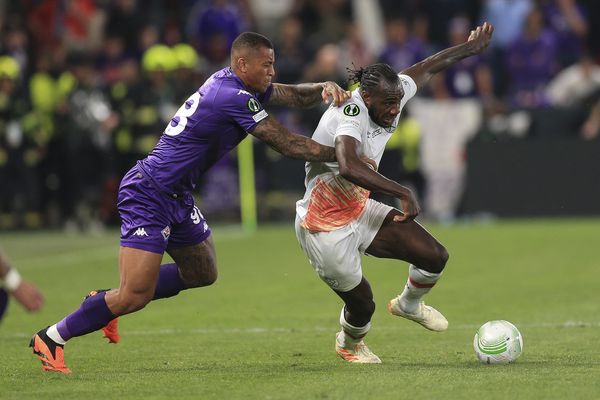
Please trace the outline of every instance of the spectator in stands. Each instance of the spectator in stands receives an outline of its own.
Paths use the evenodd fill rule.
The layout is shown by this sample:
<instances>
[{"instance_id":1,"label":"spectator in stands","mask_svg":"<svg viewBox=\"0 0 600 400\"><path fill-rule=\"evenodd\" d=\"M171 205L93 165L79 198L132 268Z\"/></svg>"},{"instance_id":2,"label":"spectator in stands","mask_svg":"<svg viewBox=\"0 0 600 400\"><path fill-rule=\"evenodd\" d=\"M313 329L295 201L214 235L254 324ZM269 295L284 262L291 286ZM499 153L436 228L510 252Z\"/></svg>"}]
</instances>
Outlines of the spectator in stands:
<instances>
[{"instance_id":1,"label":"spectator in stands","mask_svg":"<svg viewBox=\"0 0 600 400\"><path fill-rule=\"evenodd\" d=\"M540 0L542 13L549 28L554 32L557 39L557 49L559 60L561 67L565 67L574 63L581 57L588 32L588 25L583 8L574 0Z\"/></svg>"},{"instance_id":2,"label":"spectator in stands","mask_svg":"<svg viewBox=\"0 0 600 400\"><path fill-rule=\"evenodd\" d=\"M337 43L342 40L345 34L346 25L351 21L352 11L351 2L346 0L307 0L299 8L297 15L301 21L303 26L303 30L306 34L306 39L308 47L311 52L315 52L326 44Z\"/></svg>"},{"instance_id":3,"label":"spectator in stands","mask_svg":"<svg viewBox=\"0 0 600 400\"><path fill-rule=\"evenodd\" d=\"M589 97L600 89L600 66L595 64L590 54L584 54L578 62L564 69L548 84L547 91L548 98L551 104L558 107L567 107L581 104Z\"/></svg>"},{"instance_id":4,"label":"spectator in stands","mask_svg":"<svg viewBox=\"0 0 600 400\"><path fill-rule=\"evenodd\" d=\"M317 81L332 81L343 87L346 85L346 76L342 71L342 66L340 63L341 55L339 46L334 44L328 44L320 48L316 54L315 59L305 69L302 81L312 82ZM311 109L303 110L303 119L305 126L314 128L318 123L322 114L327 107L325 104Z\"/></svg>"},{"instance_id":5,"label":"spectator in stands","mask_svg":"<svg viewBox=\"0 0 600 400\"><path fill-rule=\"evenodd\" d=\"M276 37L275 45L277 54L277 73L275 77L276 81L282 83L295 83L300 81L306 61L309 57L304 38L304 33L301 22L296 17L289 17L281 24L280 33Z\"/></svg>"},{"instance_id":6,"label":"spectator in stands","mask_svg":"<svg viewBox=\"0 0 600 400\"><path fill-rule=\"evenodd\" d=\"M218 69L228 63L229 52L232 42L241 32L247 28L248 24L244 15L238 5L233 2L225 0L211 0L209 6L205 8L199 3L198 9L191 13L190 18L189 25L193 27L190 36L200 52L214 68L211 65L210 70Z\"/></svg>"},{"instance_id":7,"label":"spectator in stands","mask_svg":"<svg viewBox=\"0 0 600 400\"><path fill-rule=\"evenodd\" d=\"M590 54L584 54L578 62L561 71L548 85L547 95L552 105L559 108L555 111L560 111L563 119L568 118L570 123L569 130L576 131L586 140L598 137L600 130L600 66L594 63Z\"/></svg>"},{"instance_id":8,"label":"spectator in stands","mask_svg":"<svg viewBox=\"0 0 600 400\"><path fill-rule=\"evenodd\" d=\"M340 51L340 64L348 66L353 64L357 66L365 66L370 65L375 62L375 58L366 44L365 40L367 40L359 25L355 23L348 23L346 30L346 35L344 39L338 43Z\"/></svg>"},{"instance_id":9,"label":"spectator in stands","mask_svg":"<svg viewBox=\"0 0 600 400\"><path fill-rule=\"evenodd\" d=\"M427 56L423 42L416 37L411 35L410 27L408 21L403 18L396 18L386 23L386 28L387 44L383 51L379 57L379 61L391 65L394 69L399 71L409 67Z\"/></svg>"},{"instance_id":10,"label":"spectator in stands","mask_svg":"<svg viewBox=\"0 0 600 400\"><path fill-rule=\"evenodd\" d=\"M556 73L559 67L555 35L545 26L543 16L539 8L535 8L530 11L526 19L524 30L508 48L506 58L510 80L510 103L516 107L532 107L546 106L548 102L546 96L546 86Z\"/></svg>"},{"instance_id":11,"label":"spectator in stands","mask_svg":"<svg viewBox=\"0 0 600 400\"><path fill-rule=\"evenodd\" d=\"M68 51L94 51L101 47L102 40L102 33L104 28L105 15L104 11L97 6L95 0L64 0L63 26L61 30L63 42L66 44Z\"/></svg>"},{"instance_id":12,"label":"spectator in stands","mask_svg":"<svg viewBox=\"0 0 600 400\"><path fill-rule=\"evenodd\" d=\"M37 227L41 226L40 213L40 187L38 166L43 156L41 148L45 138L39 137L33 127L28 125L27 117L31 109L27 93L19 83L20 69L16 60L9 56L0 56L0 228L29 227Z\"/></svg>"},{"instance_id":13,"label":"spectator in stands","mask_svg":"<svg viewBox=\"0 0 600 400\"><path fill-rule=\"evenodd\" d=\"M494 93L492 72L489 66L486 56L478 54L453 65L439 74L443 77L443 87L441 90L448 90L449 97L456 99L469 99L478 98L489 115L495 113L503 108L499 99L497 99ZM460 15L455 17L450 21L448 30L449 46L454 46L466 41L468 35L470 23L466 16ZM434 82L442 82L440 78Z\"/></svg>"},{"instance_id":14,"label":"spectator in stands","mask_svg":"<svg viewBox=\"0 0 600 400\"><path fill-rule=\"evenodd\" d=\"M497 96L504 96L510 84L505 58L507 49L518 37L521 34L525 20L533 5L533 0L484 0L482 6L480 21L489 21L495 28L494 35L488 52L490 59L490 64L493 76L494 90Z\"/></svg>"},{"instance_id":15,"label":"spectator in stands","mask_svg":"<svg viewBox=\"0 0 600 400\"><path fill-rule=\"evenodd\" d=\"M176 104L183 103L189 96L189 87L200 87L207 75L205 59L201 58L193 47L185 43L178 43L170 48L175 58L176 62L173 74L173 82L175 101Z\"/></svg>"},{"instance_id":16,"label":"spectator in stands","mask_svg":"<svg viewBox=\"0 0 600 400\"><path fill-rule=\"evenodd\" d=\"M444 223L449 223L455 220L464 189L466 178L466 144L477 133L482 121L483 104L495 104L491 81L491 73L481 56L475 55L451 66L433 77L430 83L432 99L414 98L409 106L409 110L421 126L421 168L425 178L424 211L428 218ZM451 47L465 42L469 34L469 22L465 16L457 16L450 21L448 35Z\"/></svg>"},{"instance_id":17,"label":"spectator in stands","mask_svg":"<svg viewBox=\"0 0 600 400\"><path fill-rule=\"evenodd\" d=\"M97 57L95 67L102 79L102 83L105 85L110 85L117 81L119 77L120 66L127 58L125 51L125 45L122 37L109 33L108 33L104 39L101 51Z\"/></svg>"},{"instance_id":18,"label":"spectator in stands","mask_svg":"<svg viewBox=\"0 0 600 400\"><path fill-rule=\"evenodd\" d=\"M125 52L129 54L136 54L138 39L138 34L143 26L144 16L139 8L136 0L115 0L109 5L105 31L106 33L122 39Z\"/></svg>"},{"instance_id":19,"label":"spectator in stands","mask_svg":"<svg viewBox=\"0 0 600 400\"><path fill-rule=\"evenodd\" d=\"M74 80L73 88L66 97L61 110L64 125L60 128L63 135L62 148L63 176L62 180L65 204L66 228L93 231L103 227L99 217L99 206L102 198L105 181L113 177L115 173L112 132L118 124L118 115L111 109L108 97L102 90L91 57L85 54L75 53L70 56L70 63Z\"/></svg>"}]
</instances>

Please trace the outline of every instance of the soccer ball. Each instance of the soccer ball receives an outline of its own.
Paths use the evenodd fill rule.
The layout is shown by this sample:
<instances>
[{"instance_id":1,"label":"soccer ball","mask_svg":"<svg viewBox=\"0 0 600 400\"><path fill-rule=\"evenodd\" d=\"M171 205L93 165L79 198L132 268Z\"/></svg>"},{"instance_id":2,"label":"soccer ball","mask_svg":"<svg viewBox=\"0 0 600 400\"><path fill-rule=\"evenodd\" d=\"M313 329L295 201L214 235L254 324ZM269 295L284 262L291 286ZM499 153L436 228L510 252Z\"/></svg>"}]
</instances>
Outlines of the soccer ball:
<instances>
[{"instance_id":1,"label":"soccer ball","mask_svg":"<svg viewBox=\"0 0 600 400\"><path fill-rule=\"evenodd\" d=\"M508 321L502 320L496 320L487 322L479 328L474 337L473 343L475 352L480 362L490 364L501 364L513 362L521 355L523 348L523 343L522 336L518 329Z\"/></svg>"}]
</instances>

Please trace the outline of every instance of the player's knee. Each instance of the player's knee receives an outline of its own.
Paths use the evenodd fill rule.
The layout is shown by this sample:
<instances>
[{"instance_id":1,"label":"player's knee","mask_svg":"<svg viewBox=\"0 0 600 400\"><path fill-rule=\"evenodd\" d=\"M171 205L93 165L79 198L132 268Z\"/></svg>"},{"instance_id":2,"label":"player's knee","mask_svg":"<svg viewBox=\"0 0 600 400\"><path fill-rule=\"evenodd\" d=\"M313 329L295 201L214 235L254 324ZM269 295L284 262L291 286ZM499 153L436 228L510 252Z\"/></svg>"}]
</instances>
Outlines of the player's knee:
<instances>
[{"instance_id":1,"label":"player's knee","mask_svg":"<svg viewBox=\"0 0 600 400\"><path fill-rule=\"evenodd\" d=\"M186 286L190 288L209 286L215 283L218 277L218 272L216 264L213 260L211 260L200 265L196 268L182 271L182 277Z\"/></svg>"},{"instance_id":2,"label":"player's knee","mask_svg":"<svg viewBox=\"0 0 600 400\"><path fill-rule=\"evenodd\" d=\"M152 299L152 293L129 293L122 295L120 295L116 306L116 310L113 310L116 314L121 315L132 313L140 310L144 308Z\"/></svg>"},{"instance_id":3,"label":"player's knee","mask_svg":"<svg viewBox=\"0 0 600 400\"><path fill-rule=\"evenodd\" d=\"M215 283L218 277L218 273L216 268L216 267L212 268L204 273L200 278L198 282L198 286L209 286Z\"/></svg>"},{"instance_id":4,"label":"player's knee","mask_svg":"<svg viewBox=\"0 0 600 400\"><path fill-rule=\"evenodd\" d=\"M430 272L437 273L441 273L445 267L446 264L449 258L449 254L445 247L441 244L437 244L435 248L435 254L433 262L431 266Z\"/></svg>"}]
</instances>

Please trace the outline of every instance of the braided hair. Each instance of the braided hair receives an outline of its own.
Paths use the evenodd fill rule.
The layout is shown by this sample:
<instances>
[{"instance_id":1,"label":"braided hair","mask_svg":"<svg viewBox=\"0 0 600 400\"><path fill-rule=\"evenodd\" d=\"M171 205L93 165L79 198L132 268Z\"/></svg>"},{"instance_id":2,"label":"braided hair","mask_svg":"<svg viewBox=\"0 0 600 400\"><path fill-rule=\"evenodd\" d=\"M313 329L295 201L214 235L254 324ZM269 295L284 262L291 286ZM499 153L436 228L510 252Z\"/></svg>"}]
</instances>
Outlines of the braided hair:
<instances>
[{"instance_id":1,"label":"braided hair","mask_svg":"<svg viewBox=\"0 0 600 400\"><path fill-rule=\"evenodd\" d=\"M352 84L359 83L361 88L369 92L379 86L382 81L391 84L398 84L399 79L397 74L390 65L383 63L376 63L365 67L361 67L357 69L353 64L353 69L349 68L346 68L349 74L349 82Z\"/></svg>"}]
</instances>

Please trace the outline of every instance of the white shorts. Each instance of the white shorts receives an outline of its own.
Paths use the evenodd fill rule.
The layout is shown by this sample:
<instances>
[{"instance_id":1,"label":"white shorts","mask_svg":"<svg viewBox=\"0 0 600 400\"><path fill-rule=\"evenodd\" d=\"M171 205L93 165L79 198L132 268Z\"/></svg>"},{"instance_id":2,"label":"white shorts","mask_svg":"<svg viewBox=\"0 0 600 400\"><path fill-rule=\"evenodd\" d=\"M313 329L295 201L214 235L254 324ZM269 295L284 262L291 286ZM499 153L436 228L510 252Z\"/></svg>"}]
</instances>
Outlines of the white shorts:
<instances>
[{"instance_id":1,"label":"white shorts","mask_svg":"<svg viewBox=\"0 0 600 400\"><path fill-rule=\"evenodd\" d=\"M361 257L374 239L387 215L393 208L377 201L369 199L361 216L350 223L336 230L328 232L316 232L312 233L302 227L300 218L296 215L295 228L297 238L302 248L307 255L311 264L322 280L326 282L332 289L342 292L350 291L358 285L362 279Z\"/></svg>"}]
</instances>

